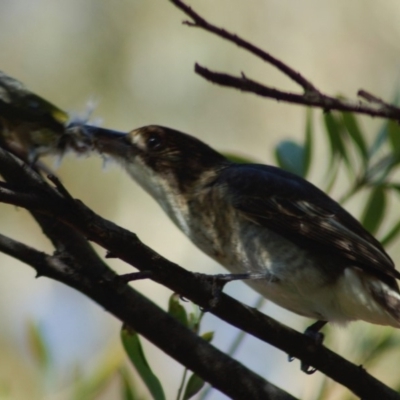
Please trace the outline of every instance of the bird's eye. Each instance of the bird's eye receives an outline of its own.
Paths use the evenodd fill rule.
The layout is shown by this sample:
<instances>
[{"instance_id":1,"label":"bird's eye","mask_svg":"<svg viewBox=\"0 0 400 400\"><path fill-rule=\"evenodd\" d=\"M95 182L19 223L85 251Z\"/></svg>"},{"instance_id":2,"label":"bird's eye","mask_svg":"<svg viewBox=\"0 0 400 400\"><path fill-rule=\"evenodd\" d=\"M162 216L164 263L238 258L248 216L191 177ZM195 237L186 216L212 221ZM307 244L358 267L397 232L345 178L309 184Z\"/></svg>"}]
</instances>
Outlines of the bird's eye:
<instances>
[{"instance_id":1,"label":"bird's eye","mask_svg":"<svg viewBox=\"0 0 400 400\"><path fill-rule=\"evenodd\" d=\"M162 145L163 140L162 139L159 135L153 134L147 138L146 144L148 149L151 150L158 150Z\"/></svg>"}]
</instances>

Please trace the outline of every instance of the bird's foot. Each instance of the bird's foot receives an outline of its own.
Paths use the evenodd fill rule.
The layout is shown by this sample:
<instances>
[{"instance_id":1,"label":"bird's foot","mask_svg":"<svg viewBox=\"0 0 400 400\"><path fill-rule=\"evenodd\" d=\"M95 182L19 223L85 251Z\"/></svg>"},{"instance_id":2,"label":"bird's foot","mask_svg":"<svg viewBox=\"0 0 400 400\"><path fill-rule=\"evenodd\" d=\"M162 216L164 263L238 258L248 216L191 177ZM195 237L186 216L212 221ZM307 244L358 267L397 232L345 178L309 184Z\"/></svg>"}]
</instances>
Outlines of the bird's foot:
<instances>
[{"instance_id":1,"label":"bird's foot","mask_svg":"<svg viewBox=\"0 0 400 400\"><path fill-rule=\"evenodd\" d=\"M230 274L224 274L210 275L199 273L195 273L196 277L203 282L208 282L211 286L211 298L208 303L208 307L202 307L202 309L205 313L209 309L215 308L219 301L224 288L225 284L230 281L225 279L225 276Z\"/></svg>"},{"instance_id":2,"label":"bird's foot","mask_svg":"<svg viewBox=\"0 0 400 400\"><path fill-rule=\"evenodd\" d=\"M317 321L306 329L304 332L305 335L312 339L315 343L315 345L319 346L322 345L324 338L324 334L318 331L328 322L326 321ZM317 369L313 367L302 361L301 362L301 370L307 374L310 375L316 372ZM289 362L293 361L294 357L290 355L288 357Z\"/></svg>"},{"instance_id":3,"label":"bird's foot","mask_svg":"<svg viewBox=\"0 0 400 400\"><path fill-rule=\"evenodd\" d=\"M224 288L226 284L232 281L238 280L261 279L269 279L269 274L263 273L252 273L230 274L220 274L210 275L199 273L195 273L196 277L201 280L211 283L212 287L212 297L209 303L209 307L212 308L216 307L219 301Z\"/></svg>"}]
</instances>

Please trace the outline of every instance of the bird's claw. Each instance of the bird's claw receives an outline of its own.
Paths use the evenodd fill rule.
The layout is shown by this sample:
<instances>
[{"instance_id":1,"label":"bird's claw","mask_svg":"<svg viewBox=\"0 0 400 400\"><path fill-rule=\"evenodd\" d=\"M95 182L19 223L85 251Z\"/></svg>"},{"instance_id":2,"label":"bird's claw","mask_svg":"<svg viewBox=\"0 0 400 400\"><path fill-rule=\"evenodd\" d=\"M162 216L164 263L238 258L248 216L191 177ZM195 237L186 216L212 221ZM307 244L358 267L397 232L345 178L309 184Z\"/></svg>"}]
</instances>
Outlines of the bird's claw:
<instances>
[{"instance_id":1,"label":"bird's claw","mask_svg":"<svg viewBox=\"0 0 400 400\"><path fill-rule=\"evenodd\" d=\"M198 273L194 274L201 280L209 282L211 285L211 294L212 296L208 303L209 307L203 307L203 310L206 311L209 309L215 308L218 304L225 285L228 281L225 278L224 274L209 275L205 274Z\"/></svg>"},{"instance_id":2,"label":"bird's claw","mask_svg":"<svg viewBox=\"0 0 400 400\"><path fill-rule=\"evenodd\" d=\"M301 362L301 371L307 374L307 375L311 375L315 373L317 370L317 369L305 363Z\"/></svg>"},{"instance_id":3,"label":"bird's claw","mask_svg":"<svg viewBox=\"0 0 400 400\"><path fill-rule=\"evenodd\" d=\"M314 341L315 346L321 346L323 342L324 338L324 334L318 331L326 324L326 321L317 321L306 329L304 332L304 336L305 335ZM316 368L302 361L301 362L301 371L302 371L307 374L310 375L316 372L317 370ZM291 362L295 359L293 356L289 355L288 357L288 361Z\"/></svg>"},{"instance_id":4,"label":"bird's claw","mask_svg":"<svg viewBox=\"0 0 400 400\"><path fill-rule=\"evenodd\" d=\"M322 345L324 338L324 334L320 332L317 332L309 328L307 328L304 333L305 335L309 337L314 341L317 346Z\"/></svg>"},{"instance_id":5,"label":"bird's claw","mask_svg":"<svg viewBox=\"0 0 400 400\"><path fill-rule=\"evenodd\" d=\"M310 375L316 372L317 370L317 369L307 364L302 361L301 362L301 371L302 371L307 374ZM288 362L293 362L295 359L295 357L290 355L288 355Z\"/></svg>"}]
</instances>

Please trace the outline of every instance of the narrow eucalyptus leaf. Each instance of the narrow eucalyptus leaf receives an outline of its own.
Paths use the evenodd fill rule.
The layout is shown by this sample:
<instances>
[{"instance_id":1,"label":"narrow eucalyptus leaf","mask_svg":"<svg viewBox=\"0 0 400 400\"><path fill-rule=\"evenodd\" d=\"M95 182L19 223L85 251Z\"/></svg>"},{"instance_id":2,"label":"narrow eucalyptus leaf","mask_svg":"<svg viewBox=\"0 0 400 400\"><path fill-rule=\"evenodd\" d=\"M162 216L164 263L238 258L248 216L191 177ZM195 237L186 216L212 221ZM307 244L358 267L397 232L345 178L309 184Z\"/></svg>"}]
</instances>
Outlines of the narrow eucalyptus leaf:
<instances>
[{"instance_id":1,"label":"narrow eucalyptus leaf","mask_svg":"<svg viewBox=\"0 0 400 400\"><path fill-rule=\"evenodd\" d=\"M150 367L145 356L138 334L132 330L124 327L121 331L121 338L123 346L130 360L150 392L154 400L165 400L165 395L161 384L157 376L153 372Z\"/></svg>"},{"instance_id":2,"label":"narrow eucalyptus leaf","mask_svg":"<svg viewBox=\"0 0 400 400\"><path fill-rule=\"evenodd\" d=\"M391 189L399 193L396 194L400 194L400 183L393 182L395 183L388 183L384 186L388 189Z\"/></svg>"},{"instance_id":3,"label":"narrow eucalyptus leaf","mask_svg":"<svg viewBox=\"0 0 400 400\"><path fill-rule=\"evenodd\" d=\"M362 216L361 221L363 225L370 233L375 234L379 227L383 219L385 213L386 205L386 194L384 186L377 186L371 192L366 205Z\"/></svg>"},{"instance_id":4,"label":"narrow eucalyptus leaf","mask_svg":"<svg viewBox=\"0 0 400 400\"><path fill-rule=\"evenodd\" d=\"M387 126L389 137L390 143L393 150L396 154L400 154L400 128L399 124L395 121L391 120L389 120L387 124Z\"/></svg>"},{"instance_id":5,"label":"narrow eucalyptus leaf","mask_svg":"<svg viewBox=\"0 0 400 400\"><path fill-rule=\"evenodd\" d=\"M370 148L369 153L369 157L373 156L381 149L383 145L387 140L389 134L388 127L388 123L386 122L381 128L377 134L373 143Z\"/></svg>"},{"instance_id":6,"label":"narrow eucalyptus leaf","mask_svg":"<svg viewBox=\"0 0 400 400\"><path fill-rule=\"evenodd\" d=\"M188 317L185 308L180 304L179 295L176 294L172 294L169 300L168 313L175 318L181 323L185 326L187 327L189 326Z\"/></svg>"},{"instance_id":7,"label":"narrow eucalyptus leaf","mask_svg":"<svg viewBox=\"0 0 400 400\"><path fill-rule=\"evenodd\" d=\"M213 339L214 335L214 331L210 331L203 333L201 336L202 338L208 342L211 342Z\"/></svg>"},{"instance_id":8,"label":"narrow eucalyptus leaf","mask_svg":"<svg viewBox=\"0 0 400 400\"><path fill-rule=\"evenodd\" d=\"M312 156L313 142L313 133L312 116L313 116L311 108L308 108L307 111L306 116L305 139L304 145L303 166L303 177L307 176L310 168Z\"/></svg>"},{"instance_id":9,"label":"narrow eucalyptus leaf","mask_svg":"<svg viewBox=\"0 0 400 400\"><path fill-rule=\"evenodd\" d=\"M400 221L398 221L393 227L389 229L389 231L385 234L381 240L380 240L382 245L386 247L387 246L394 240L399 236L400 232Z\"/></svg>"},{"instance_id":10,"label":"narrow eucalyptus leaf","mask_svg":"<svg viewBox=\"0 0 400 400\"><path fill-rule=\"evenodd\" d=\"M342 120L345 127L351 139L356 146L363 160L364 164L366 164L368 160L368 151L366 143L364 139L364 136L360 128L357 120L354 114L349 112L342 112Z\"/></svg>"},{"instance_id":11,"label":"narrow eucalyptus leaf","mask_svg":"<svg viewBox=\"0 0 400 400\"><path fill-rule=\"evenodd\" d=\"M192 374L189 379L187 384L185 390L183 397L183 400L187 400L194 396L195 395L201 390L204 385L204 380L197 375L196 374Z\"/></svg>"},{"instance_id":12,"label":"narrow eucalyptus leaf","mask_svg":"<svg viewBox=\"0 0 400 400\"><path fill-rule=\"evenodd\" d=\"M344 142L343 129L342 121L333 113L329 112L324 114L324 121L331 149L331 160L330 164L332 165L335 158L339 157L344 161L347 166L349 170L353 170L352 165L350 162Z\"/></svg>"}]
</instances>

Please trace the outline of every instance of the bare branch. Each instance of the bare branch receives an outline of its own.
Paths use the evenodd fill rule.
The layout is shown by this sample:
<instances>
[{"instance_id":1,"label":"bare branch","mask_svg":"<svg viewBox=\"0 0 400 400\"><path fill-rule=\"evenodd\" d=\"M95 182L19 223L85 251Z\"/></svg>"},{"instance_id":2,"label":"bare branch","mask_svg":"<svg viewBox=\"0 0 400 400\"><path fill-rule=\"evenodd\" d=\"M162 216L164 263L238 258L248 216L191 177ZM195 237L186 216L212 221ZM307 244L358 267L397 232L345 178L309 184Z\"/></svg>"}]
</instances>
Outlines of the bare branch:
<instances>
[{"instance_id":1,"label":"bare branch","mask_svg":"<svg viewBox=\"0 0 400 400\"><path fill-rule=\"evenodd\" d=\"M321 108L325 111L337 110L340 111L348 111L371 116L391 119L400 121L400 108L385 102L373 95L369 94L368 98L362 95L368 93L364 90L359 90L358 95L373 104L369 105L363 104L356 101L351 102L333 97L325 94L307 79L298 72L280 60L238 36L214 25L209 22L181 0L169 0L176 6L192 19L192 21L185 21L184 24L193 27L201 28L231 42L255 55L275 67L285 75L303 88L304 92L301 94L296 94L275 89L252 80L248 79L242 74L241 78L226 74L211 71L206 68L196 64L195 68L195 72L206 79L217 84L238 89L242 91L251 92L261 96L296 104Z\"/></svg>"},{"instance_id":2,"label":"bare branch","mask_svg":"<svg viewBox=\"0 0 400 400\"><path fill-rule=\"evenodd\" d=\"M123 322L130 326L183 365L194 371L215 387L230 397L240 399L259 399L296 400L293 396L278 388L249 370L235 360L227 356L199 337L149 300L128 286L119 284L117 277L110 269L106 275L88 265L81 265L63 256L51 256L36 250L22 243L4 236L0 234L0 251L10 255L35 268L38 276L46 276L68 285L85 294Z\"/></svg>"},{"instance_id":3,"label":"bare branch","mask_svg":"<svg viewBox=\"0 0 400 400\"><path fill-rule=\"evenodd\" d=\"M319 92L312 83L306 79L299 73L278 59L235 34L229 32L222 28L218 28L210 23L202 17L190 7L180 0L170 0L174 4L192 18L193 22L188 21L184 21L184 24L189 26L202 28L236 44L238 46L250 52L275 67L301 86L305 92Z\"/></svg>"},{"instance_id":4,"label":"bare branch","mask_svg":"<svg viewBox=\"0 0 400 400\"><path fill-rule=\"evenodd\" d=\"M239 78L228 74L212 71L196 63L195 66L195 72L204 78L214 83L224 86L235 88L245 92L251 92L263 97L273 98L277 100L295 104L310 106L321 108L326 112L333 110L359 113L375 117L380 117L397 120L400 120L400 109L394 106L389 105L384 102L385 106L380 108L374 108L361 103L354 103L324 95L321 93L309 92L303 95L284 91L269 87L248 78L243 75ZM365 93L365 90L358 93Z\"/></svg>"}]
</instances>

